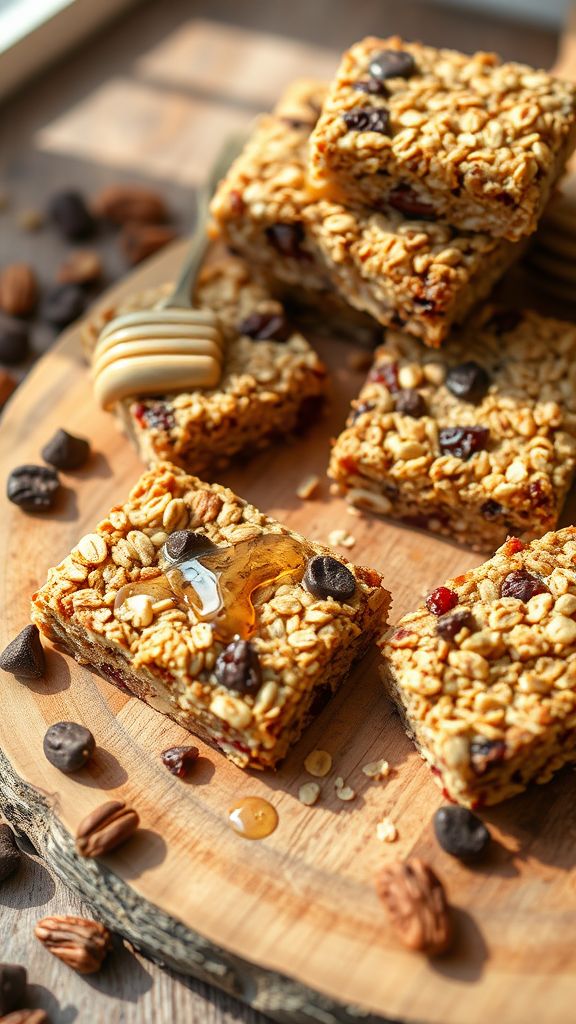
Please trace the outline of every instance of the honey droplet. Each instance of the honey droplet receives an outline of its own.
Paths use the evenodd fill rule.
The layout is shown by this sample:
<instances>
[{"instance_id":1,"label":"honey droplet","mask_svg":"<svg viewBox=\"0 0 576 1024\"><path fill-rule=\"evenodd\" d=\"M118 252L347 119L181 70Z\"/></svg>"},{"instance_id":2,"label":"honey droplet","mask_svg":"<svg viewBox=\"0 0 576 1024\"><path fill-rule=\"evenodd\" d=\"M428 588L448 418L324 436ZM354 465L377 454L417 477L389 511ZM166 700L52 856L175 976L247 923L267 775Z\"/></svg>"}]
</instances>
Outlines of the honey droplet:
<instances>
[{"instance_id":1,"label":"honey droplet","mask_svg":"<svg viewBox=\"0 0 576 1024\"><path fill-rule=\"evenodd\" d=\"M278 824L278 815L276 809L267 801L259 797L250 796L239 799L230 809L228 813L229 822L232 829L246 839L261 839L266 837L274 831Z\"/></svg>"}]
</instances>

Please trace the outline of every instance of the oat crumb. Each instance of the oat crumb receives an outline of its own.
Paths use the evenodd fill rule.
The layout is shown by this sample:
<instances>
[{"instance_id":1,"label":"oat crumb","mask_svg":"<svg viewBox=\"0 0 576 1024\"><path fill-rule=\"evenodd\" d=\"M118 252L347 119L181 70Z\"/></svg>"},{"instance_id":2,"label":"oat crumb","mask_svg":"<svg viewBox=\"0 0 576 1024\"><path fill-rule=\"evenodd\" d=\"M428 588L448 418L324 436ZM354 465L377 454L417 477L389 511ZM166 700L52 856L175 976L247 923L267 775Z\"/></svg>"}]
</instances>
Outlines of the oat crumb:
<instances>
[{"instance_id":1,"label":"oat crumb","mask_svg":"<svg viewBox=\"0 0 576 1024\"><path fill-rule=\"evenodd\" d=\"M335 781L336 796L343 801L352 801L356 796L356 791L344 783L344 779L340 776L338 776Z\"/></svg>"},{"instance_id":2,"label":"oat crumb","mask_svg":"<svg viewBox=\"0 0 576 1024\"><path fill-rule=\"evenodd\" d=\"M398 831L391 819L386 817L376 824L376 835L378 840L382 842L393 843L398 839Z\"/></svg>"},{"instance_id":3,"label":"oat crumb","mask_svg":"<svg viewBox=\"0 0 576 1024\"><path fill-rule=\"evenodd\" d=\"M332 767L332 756L327 751L316 749L308 754L304 762L304 767L307 772L315 777L324 777L328 774Z\"/></svg>"},{"instance_id":4,"label":"oat crumb","mask_svg":"<svg viewBox=\"0 0 576 1024\"><path fill-rule=\"evenodd\" d=\"M300 786L298 793L299 801L308 806L311 806L315 804L320 796L321 789L318 783L309 782Z\"/></svg>"},{"instance_id":5,"label":"oat crumb","mask_svg":"<svg viewBox=\"0 0 576 1024\"><path fill-rule=\"evenodd\" d=\"M362 772L368 777L374 779L381 779L389 776L391 771L389 763L384 758L379 760L367 763L362 766Z\"/></svg>"},{"instance_id":6,"label":"oat crumb","mask_svg":"<svg viewBox=\"0 0 576 1024\"><path fill-rule=\"evenodd\" d=\"M356 541L355 537L347 532L345 529L338 528L331 531L328 535L328 542L330 546L339 546L347 548L351 548L355 545Z\"/></svg>"},{"instance_id":7,"label":"oat crumb","mask_svg":"<svg viewBox=\"0 0 576 1024\"><path fill-rule=\"evenodd\" d=\"M296 491L296 496L302 500L309 500L316 496L318 492L320 483L320 477L316 474L310 474L302 479Z\"/></svg>"}]
</instances>

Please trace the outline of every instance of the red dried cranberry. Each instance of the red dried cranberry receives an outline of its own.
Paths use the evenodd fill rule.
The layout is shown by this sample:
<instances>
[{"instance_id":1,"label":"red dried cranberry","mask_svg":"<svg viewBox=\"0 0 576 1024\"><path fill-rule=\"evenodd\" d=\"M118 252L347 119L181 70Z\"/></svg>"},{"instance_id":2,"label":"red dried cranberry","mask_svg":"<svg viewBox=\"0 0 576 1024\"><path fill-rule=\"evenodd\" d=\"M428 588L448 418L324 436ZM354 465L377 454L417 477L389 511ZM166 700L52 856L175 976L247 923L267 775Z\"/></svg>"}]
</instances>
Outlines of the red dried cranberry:
<instances>
[{"instance_id":1,"label":"red dried cranberry","mask_svg":"<svg viewBox=\"0 0 576 1024\"><path fill-rule=\"evenodd\" d=\"M182 778L186 776L193 762L197 760L199 753L198 747L193 746L176 746L164 750L161 754L161 759L163 763L173 775Z\"/></svg>"},{"instance_id":2,"label":"red dried cranberry","mask_svg":"<svg viewBox=\"0 0 576 1024\"><path fill-rule=\"evenodd\" d=\"M282 256L297 259L301 259L306 255L302 249L302 245L305 235L303 225L299 222L294 223L279 223L272 225L266 229L266 236L271 244Z\"/></svg>"},{"instance_id":3,"label":"red dried cranberry","mask_svg":"<svg viewBox=\"0 0 576 1024\"><path fill-rule=\"evenodd\" d=\"M259 689L262 681L261 670L258 654L250 642L236 638L218 656L215 667L215 674L219 683L228 689L237 691L242 694L255 692Z\"/></svg>"},{"instance_id":4,"label":"red dried cranberry","mask_svg":"<svg viewBox=\"0 0 576 1024\"><path fill-rule=\"evenodd\" d=\"M419 418L427 414L427 408L425 400L419 392L413 389L400 389L396 395L395 406L396 411L413 418Z\"/></svg>"},{"instance_id":5,"label":"red dried cranberry","mask_svg":"<svg viewBox=\"0 0 576 1024\"><path fill-rule=\"evenodd\" d=\"M506 752L506 746L503 740L496 740L480 739L470 743L470 755L472 767L476 775L483 775L493 765L504 759Z\"/></svg>"},{"instance_id":6,"label":"red dried cranberry","mask_svg":"<svg viewBox=\"0 0 576 1024\"><path fill-rule=\"evenodd\" d=\"M449 391L458 398L472 402L478 402L484 397L490 385L490 377L484 368L475 361L471 360L450 368L446 376L446 385Z\"/></svg>"},{"instance_id":7,"label":"red dried cranberry","mask_svg":"<svg viewBox=\"0 0 576 1024\"><path fill-rule=\"evenodd\" d=\"M503 581L501 587L501 597L509 597L517 599L525 603L538 594L549 593L549 588L541 578L522 568L509 573Z\"/></svg>"},{"instance_id":8,"label":"red dried cranberry","mask_svg":"<svg viewBox=\"0 0 576 1024\"><path fill-rule=\"evenodd\" d=\"M426 606L429 611L437 616L442 616L451 611L458 603L459 598L456 592L444 586L440 586L431 592L426 599Z\"/></svg>"},{"instance_id":9,"label":"red dried cranberry","mask_svg":"<svg viewBox=\"0 0 576 1024\"><path fill-rule=\"evenodd\" d=\"M175 420L173 412L169 405L161 401L151 401L147 403L138 403L134 408L134 414L136 418L143 425L149 428L168 432L174 428L175 424Z\"/></svg>"},{"instance_id":10,"label":"red dried cranberry","mask_svg":"<svg viewBox=\"0 0 576 1024\"><path fill-rule=\"evenodd\" d=\"M367 80L359 80L353 84L354 90L373 95L388 96L388 90L384 83L384 82L370 76Z\"/></svg>"},{"instance_id":11,"label":"red dried cranberry","mask_svg":"<svg viewBox=\"0 0 576 1024\"><path fill-rule=\"evenodd\" d=\"M244 319L238 326L238 332L255 340L267 340L286 341L290 333L286 319L282 313L262 312L255 311Z\"/></svg>"},{"instance_id":12,"label":"red dried cranberry","mask_svg":"<svg viewBox=\"0 0 576 1024\"><path fill-rule=\"evenodd\" d=\"M366 413L370 411L374 408L374 404L367 402L362 402L357 405L353 410L351 414L351 423L355 422L359 417Z\"/></svg>"},{"instance_id":13,"label":"red dried cranberry","mask_svg":"<svg viewBox=\"0 0 576 1024\"><path fill-rule=\"evenodd\" d=\"M435 211L432 205L419 198L416 192L408 185L401 184L395 187L390 194L388 200L390 206L407 216L422 219L434 220L436 216Z\"/></svg>"},{"instance_id":14,"label":"red dried cranberry","mask_svg":"<svg viewBox=\"0 0 576 1024\"><path fill-rule=\"evenodd\" d=\"M456 608L455 610L446 614L440 616L436 625L436 633L446 639L452 640L462 628L470 628L475 624L470 610L466 608Z\"/></svg>"},{"instance_id":15,"label":"red dried cranberry","mask_svg":"<svg viewBox=\"0 0 576 1024\"><path fill-rule=\"evenodd\" d=\"M376 364L369 373L368 378L371 382L383 383L392 394L400 390L398 374L398 364L394 362L384 362L386 363Z\"/></svg>"},{"instance_id":16,"label":"red dried cranberry","mask_svg":"<svg viewBox=\"0 0 576 1024\"><path fill-rule=\"evenodd\" d=\"M540 508L551 504L552 500L552 493L546 490L541 479L537 479L528 483L528 494L531 505L535 508Z\"/></svg>"},{"instance_id":17,"label":"red dried cranberry","mask_svg":"<svg viewBox=\"0 0 576 1024\"><path fill-rule=\"evenodd\" d=\"M505 511L502 505L493 499L489 499L480 506L480 512L485 519L492 521L501 517Z\"/></svg>"},{"instance_id":18,"label":"red dried cranberry","mask_svg":"<svg viewBox=\"0 0 576 1024\"><path fill-rule=\"evenodd\" d=\"M503 547L503 553L509 557L525 549L525 544L518 538L512 536L508 538Z\"/></svg>"},{"instance_id":19,"label":"red dried cranberry","mask_svg":"<svg viewBox=\"0 0 576 1024\"><path fill-rule=\"evenodd\" d=\"M522 320L522 312L511 309L502 309L493 313L486 325L487 328L494 330L495 333L500 334L507 333L515 329Z\"/></svg>"},{"instance_id":20,"label":"red dried cranberry","mask_svg":"<svg viewBox=\"0 0 576 1024\"><path fill-rule=\"evenodd\" d=\"M384 109L370 108L354 108L341 115L348 129L349 130L361 132L367 131L371 131L387 135L389 134L390 124L388 111Z\"/></svg>"},{"instance_id":21,"label":"red dried cranberry","mask_svg":"<svg viewBox=\"0 0 576 1024\"><path fill-rule=\"evenodd\" d=\"M475 453L486 448L490 430L484 427L476 426L459 426L443 428L439 433L439 446L442 454L448 454L466 461Z\"/></svg>"}]
</instances>

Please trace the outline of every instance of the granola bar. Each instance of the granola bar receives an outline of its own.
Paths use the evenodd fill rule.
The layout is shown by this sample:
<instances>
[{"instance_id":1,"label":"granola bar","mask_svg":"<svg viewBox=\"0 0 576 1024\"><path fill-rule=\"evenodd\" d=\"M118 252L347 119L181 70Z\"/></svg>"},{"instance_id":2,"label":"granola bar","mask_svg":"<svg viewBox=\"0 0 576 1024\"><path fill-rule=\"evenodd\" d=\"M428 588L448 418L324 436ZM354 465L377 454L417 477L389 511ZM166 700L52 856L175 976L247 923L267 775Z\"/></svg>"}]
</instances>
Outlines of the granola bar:
<instances>
[{"instance_id":1,"label":"granola bar","mask_svg":"<svg viewBox=\"0 0 576 1024\"><path fill-rule=\"evenodd\" d=\"M304 426L321 407L325 388L326 369L304 337L289 324L282 306L261 283L255 282L243 260L226 256L205 266L199 274L194 303L201 309L211 309L217 313L227 343L221 379L217 387L145 398L126 398L115 403L114 411L145 462L149 464L166 460L194 472L204 472L208 467L221 466L242 451L254 452ZM170 290L167 286L131 297L126 303L101 309L84 327L84 344L88 354L92 351L103 327L118 314L152 306Z\"/></svg>"},{"instance_id":2,"label":"granola bar","mask_svg":"<svg viewBox=\"0 0 576 1024\"><path fill-rule=\"evenodd\" d=\"M327 294L332 288L353 307L368 313L380 323L410 332L431 346L440 346L453 323L462 321L475 303L487 295L497 280L521 253L523 247L489 237L486 233L465 232L393 209L384 214L357 203L345 206L338 202L313 199L305 181L309 137L326 89L321 83L305 80L292 83L273 114L261 118L251 139L219 187L211 207L215 233L270 280L278 279L296 289Z\"/></svg>"},{"instance_id":3,"label":"granola bar","mask_svg":"<svg viewBox=\"0 0 576 1024\"><path fill-rule=\"evenodd\" d=\"M499 802L521 792L530 782L547 783L558 769L576 757L576 527L568 527L525 546L511 537L489 561L430 593L425 606L403 617L391 634L378 641L386 658L384 673L394 699L404 717L409 732L448 798L474 808Z\"/></svg>"},{"instance_id":4,"label":"granola bar","mask_svg":"<svg viewBox=\"0 0 576 1024\"><path fill-rule=\"evenodd\" d=\"M492 551L512 532L531 539L554 528L576 468L576 326L528 311L522 313L487 307L468 327L453 335L441 353L431 353L403 334L388 332L385 346L377 350L373 367L332 452L329 471L350 503L447 536L477 550Z\"/></svg>"},{"instance_id":5,"label":"granola bar","mask_svg":"<svg viewBox=\"0 0 576 1024\"><path fill-rule=\"evenodd\" d=\"M326 196L345 196L378 209L387 204L410 216L445 220L465 230L482 231L514 241L534 231L553 186L576 142L576 86L519 63L502 63L495 54L480 52L470 56L450 50L404 42L398 37L383 39L368 37L345 52L310 142L310 184Z\"/></svg>"},{"instance_id":6,"label":"granola bar","mask_svg":"<svg viewBox=\"0 0 576 1024\"><path fill-rule=\"evenodd\" d=\"M377 572L331 558L329 550L289 531L223 486L208 484L171 465L161 464L142 475L125 504L119 505L50 572L46 583L33 598L33 618L43 633L119 687L145 701L224 752L237 766L273 767L335 691L354 662L382 627L390 598Z\"/></svg>"}]
</instances>

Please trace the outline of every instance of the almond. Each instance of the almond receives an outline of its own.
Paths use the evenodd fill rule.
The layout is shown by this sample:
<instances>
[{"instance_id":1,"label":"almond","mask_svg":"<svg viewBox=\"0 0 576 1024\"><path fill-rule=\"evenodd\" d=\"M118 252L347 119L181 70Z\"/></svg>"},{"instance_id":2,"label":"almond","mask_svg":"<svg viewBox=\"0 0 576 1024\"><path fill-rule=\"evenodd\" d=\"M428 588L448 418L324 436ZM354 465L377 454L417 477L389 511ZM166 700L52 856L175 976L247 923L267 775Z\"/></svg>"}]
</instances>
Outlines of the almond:
<instances>
[{"instance_id":1,"label":"almond","mask_svg":"<svg viewBox=\"0 0 576 1024\"><path fill-rule=\"evenodd\" d=\"M29 265L24 263L8 265L0 274L0 307L3 311L12 316L25 316L31 312L36 304L38 297L38 287L35 273Z\"/></svg>"},{"instance_id":2,"label":"almond","mask_svg":"<svg viewBox=\"0 0 576 1024\"><path fill-rule=\"evenodd\" d=\"M120 239L120 244L124 255L129 265L135 265L162 248L177 237L177 233L173 228L158 224L143 224L135 222L124 225Z\"/></svg>"},{"instance_id":3,"label":"almond","mask_svg":"<svg viewBox=\"0 0 576 1024\"><path fill-rule=\"evenodd\" d=\"M57 282L65 284L71 283L78 284L88 284L99 280L102 276L103 271L101 259L97 252L93 250L76 250L60 265L57 275Z\"/></svg>"},{"instance_id":4,"label":"almond","mask_svg":"<svg viewBox=\"0 0 576 1024\"><path fill-rule=\"evenodd\" d=\"M157 193L143 186L134 184L114 184L105 188L94 197L92 204L93 213L97 216L118 225L122 225L132 222L147 224L162 223L169 219L168 210L163 198Z\"/></svg>"}]
</instances>

